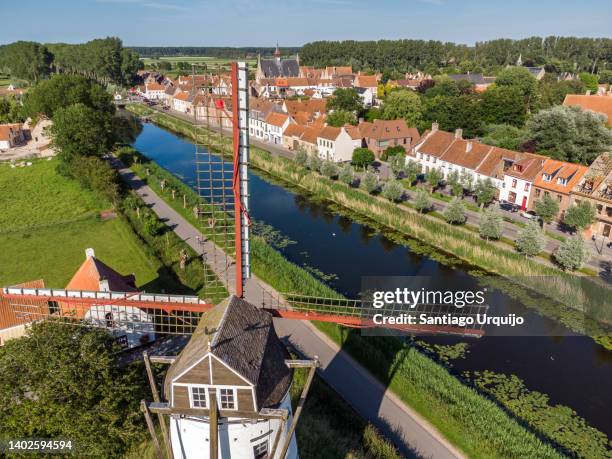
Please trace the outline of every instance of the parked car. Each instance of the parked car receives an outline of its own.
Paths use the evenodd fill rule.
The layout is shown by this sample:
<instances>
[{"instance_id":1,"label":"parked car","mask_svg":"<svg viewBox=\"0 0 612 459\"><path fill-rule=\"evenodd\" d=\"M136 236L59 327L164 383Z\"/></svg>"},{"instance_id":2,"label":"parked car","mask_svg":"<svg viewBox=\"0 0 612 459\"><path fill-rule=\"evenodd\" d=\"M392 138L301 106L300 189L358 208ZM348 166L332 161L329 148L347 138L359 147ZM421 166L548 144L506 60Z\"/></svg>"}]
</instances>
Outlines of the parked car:
<instances>
[{"instance_id":1,"label":"parked car","mask_svg":"<svg viewBox=\"0 0 612 459\"><path fill-rule=\"evenodd\" d=\"M519 208L516 205L509 202L501 201L499 207L503 210L505 210L511 212L517 212Z\"/></svg>"},{"instance_id":2,"label":"parked car","mask_svg":"<svg viewBox=\"0 0 612 459\"><path fill-rule=\"evenodd\" d=\"M521 211L520 214L523 217L530 220L537 220L538 218L536 214L534 212L530 211Z\"/></svg>"}]
</instances>

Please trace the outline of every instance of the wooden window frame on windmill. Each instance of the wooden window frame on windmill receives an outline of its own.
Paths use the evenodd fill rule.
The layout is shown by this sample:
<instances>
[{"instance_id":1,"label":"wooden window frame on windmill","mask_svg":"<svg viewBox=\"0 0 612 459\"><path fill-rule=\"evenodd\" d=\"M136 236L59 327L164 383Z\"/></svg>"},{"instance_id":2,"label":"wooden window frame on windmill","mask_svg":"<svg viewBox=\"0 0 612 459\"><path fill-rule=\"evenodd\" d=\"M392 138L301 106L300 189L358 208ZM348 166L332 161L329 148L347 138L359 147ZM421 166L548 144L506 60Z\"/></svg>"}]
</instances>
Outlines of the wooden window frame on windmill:
<instances>
[{"instance_id":1,"label":"wooden window frame on windmill","mask_svg":"<svg viewBox=\"0 0 612 459\"><path fill-rule=\"evenodd\" d=\"M235 387L231 387L225 386L226 387L217 386L216 389L217 398L220 409L227 411L238 411L238 403L237 390ZM233 408L229 408L225 406L223 401L221 391L227 391L231 389Z\"/></svg>"},{"instance_id":2,"label":"wooden window frame on windmill","mask_svg":"<svg viewBox=\"0 0 612 459\"><path fill-rule=\"evenodd\" d=\"M209 388L204 385L191 384L193 385L188 385L188 391L190 407L198 409L208 409L209 401ZM204 389L204 397L205 397L203 406L196 406L194 396L193 389ZM198 400L198 403L201 403L201 400ZM201 396L201 393L197 395Z\"/></svg>"}]
</instances>

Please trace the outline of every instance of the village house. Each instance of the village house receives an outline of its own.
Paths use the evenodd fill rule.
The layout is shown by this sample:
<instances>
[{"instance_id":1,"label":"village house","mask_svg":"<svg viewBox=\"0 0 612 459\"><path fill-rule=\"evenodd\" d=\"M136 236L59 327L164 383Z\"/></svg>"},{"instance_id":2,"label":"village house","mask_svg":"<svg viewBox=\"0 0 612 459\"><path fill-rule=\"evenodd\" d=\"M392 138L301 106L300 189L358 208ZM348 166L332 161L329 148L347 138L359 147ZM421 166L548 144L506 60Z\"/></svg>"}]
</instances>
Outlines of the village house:
<instances>
[{"instance_id":1,"label":"village house","mask_svg":"<svg viewBox=\"0 0 612 459\"><path fill-rule=\"evenodd\" d=\"M584 110L590 110L594 112L599 113L607 117L607 123L609 127L612 127L612 95L583 95L567 94L562 105L569 106L577 106Z\"/></svg>"},{"instance_id":2,"label":"village house","mask_svg":"<svg viewBox=\"0 0 612 459\"><path fill-rule=\"evenodd\" d=\"M125 347L132 348L155 340L155 330L153 317L143 310L136 307L126 306L116 306L111 303L106 305L92 305L89 309L77 308L70 303L60 303L58 306L62 316L88 321L98 326L107 328L116 337L118 342ZM137 293L134 274L123 276L95 257L94 250L90 248L85 251L86 259L66 286L66 290L76 290L92 292L106 292Z\"/></svg>"},{"instance_id":3,"label":"village house","mask_svg":"<svg viewBox=\"0 0 612 459\"><path fill-rule=\"evenodd\" d=\"M283 143L283 133L290 124L295 123L287 114L271 111L268 115L265 120L265 129L267 133L268 141L273 144L279 144L279 145Z\"/></svg>"},{"instance_id":4,"label":"village house","mask_svg":"<svg viewBox=\"0 0 612 459\"><path fill-rule=\"evenodd\" d=\"M294 435L287 437L293 419L290 392L293 376L289 354L275 332L272 315L233 295L204 314L190 340L177 357L172 359L164 380L164 405L170 414L170 438L174 457L188 459L211 457L211 445L219 445L214 457L259 458L280 459L280 451L288 440L288 452L283 458L294 459L298 457L297 443ZM270 414L284 412L284 417L275 417ZM276 443L280 445L272 455Z\"/></svg>"},{"instance_id":5,"label":"village house","mask_svg":"<svg viewBox=\"0 0 612 459\"><path fill-rule=\"evenodd\" d=\"M261 98L251 98L249 106L249 135L261 141L269 141L269 129L266 120L268 116L271 112L282 113L283 111L279 105L271 101Z\"/></svg>"},{"instance_id":6,"label":"village house","mask_svg":"<svg viewBox=\"0 0 612 459\"><path fill-rule=\"evenodd\" d=\"M10 124L0 124L0 150L7 150L14 147L19 145L26 141L26 137L25 132L22 124L16 123Z\"/></svg>"},{"instance_id":7,"label":"village house","mask_svg":"<svg viewBox=\"0 0 612 459\"><path fill-rule=\"evenodd\" d=\"M143 96L150 100L161 100L165 99L166 86L163 85L156 82L149 83L145 83L144 87Z\"/></svg>"},{"instance_id":8,"label":"village house","mask_svg":"<svg viewBox=\"0 0 612 459\"><path fill-rule=\"evenodd\" d=\"M361 141L361 137L356 127L350 126L336 127L326 126L319 132L317 140L318 155L323 160L335 162L344 162L351 161L353 152L356 148L360 147Z\"/></svg>"},{"instance_id":9,"label":"village house","mask_svg":"<svg viewBox=\"0 0 612 459\"><path fill-rule=\"evenodd\" d=\"M373 106L376 102L376 98L378 90L379 75L366 75L358 74L355 78L353 84L355 89L358 93L361 99L364 106Z\"/></svg>"},{"instance_id":10,"label":"village house","mask_svg":"<svg viewBox=\"0 0 612 459\"><path fill-rule=\"evenodd\" d=\"M589 168L582 165L555 160L547 157L542 168L537 175L533 184L533 192L528 203L528 210L535 210L535 203L545 196L549 196L557 201L559 205L559 212L556 217L557 220L562 220L566 209L570 206L570 192L582 178Z\"/></svg>"},{"instance_id":11,"label":"village house","mask_svg":"<svg viewBox=\"0 0 612 459\"><path fill-rule=\"evenodd\" d=\"M406 123L403 119L393 120L377 120L370 122L360 122L359 128L363 141L363 146L368 148L379 158L383 151L390 147L401 145L407 152L419 140L420 136L417 129L408 127Z\"/></svg>"},{"instance_id":12,"label":"village house","mask_svg":"<svg viewBox=\"0 0 612 459\"><path fill-rule=\"evenodd\" d=\"M172 100L172 104L171 108L176 111L186 114L191 113L192 109L194 96L192 92L188 91L183 91L181 90L173 96Z\"/></svg>"},{"instance_id":13,"label":"village house","mask_svg":"<svg viewBox=\"0 0 612 459\"><path fill-rule=\"evenodd\" d=\"M324 79L332 79L334 78L353 75L352 66L328 66L322 70L320 77Z\"/></svg>"},{"instance_id":14,"label":"village house","mask_svg":"<svg viewBox=\"0 0 612 459\"><path fill-rule=\"evenodd\" d=\"M588 202L596 208L596 221L588 231L595 235L609 239L612 238L612 153L608 152L599 156L590 166L579 182L573 187L570 197L570 205L574 205L584 201Z\"/></svg>"},{"instance_id":15,"label":"village house","mask_svg":"<svg viewBox=\"0 0 612 459\"><path fill-rule=\"evenodd\" d=\"M226 96L215 96L211 95L207 96L203 94L197 94L194 100L193 104L196 114L196 119L205 126L210 127L220 127L227 129L231 129L233 122L233 116L231 112L231 98Z\"/></svg>"},{"instance_id":16,"label":"village house","mask_svg":"<svg viewBox=\"0 0 612 459\"><path fill-rule=\"evenodd\" d=\"M305 127L303 132L299 139L297 139L297 148L303 148L307 154L312 155L318 155L318 139L323 127L319 126L309 126Z\"/></svg>"},{"instance_id":17,"label":"village house","mask_svg":"<svg viewBox=\"0 0 612 459\"><path fill-rule=\"evenodd\" d=\"M504 182L500 191L499 198L500 202L507 202L519 206L522 211L526 211L531 196L533 192L533 185L536 178L541 171L547 158L539 155L528 153L524 153L521 158L514 162L511 167L506 170L504 174Z\"/></svg>"},{"instance_id":18,"label":"village house","mask_svg":"<svg viewBox=\"0 0 612 459\"><path fill-rule=\"evenodd\" d=\"M283 146L290 150L296 150L299 145L299 140L303 134L306 126L300 124L294 123L296 124L289 124L283 133Z\"/></svg>"},{"instance_id":19,"label":"village house","mask_svg":"<svg viewBox=\"0 0 612 459\"><path fill-rule=\"evenodd\" d=\"M466 74L453 74L447 75L456 82L463 81L467 81L474 86L474 90L478 92L483 92L491 86L495 82L495 77L487 77L479 73L468 73Z\"/></svg>"}]
</instances>

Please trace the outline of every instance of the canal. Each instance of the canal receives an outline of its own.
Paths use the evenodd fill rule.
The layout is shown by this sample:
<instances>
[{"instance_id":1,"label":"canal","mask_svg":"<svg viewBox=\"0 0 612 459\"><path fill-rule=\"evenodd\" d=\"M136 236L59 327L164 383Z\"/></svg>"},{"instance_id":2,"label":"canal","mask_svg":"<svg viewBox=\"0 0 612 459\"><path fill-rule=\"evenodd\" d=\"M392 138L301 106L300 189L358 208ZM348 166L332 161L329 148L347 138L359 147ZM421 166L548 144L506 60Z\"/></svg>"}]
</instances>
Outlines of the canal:
<instances>
[{"instance_id":1,"label":"canal","mask_svg":"<svg viewBox=\"0 0 612 459\"><path fill-rule=\"evenodd\" d=\"M477 280L462 269L448 267L428 257L414 253L405 246L396 244L379 232L335 213L328 206L264 179L250 170L251 218L269 224L295 243L281 249L286 258L299 265L306 265L327 274L334 274L326 281L330 286L347 296L354 297L358 294L363 276L435 276L441 285L460 284L467 288L477 285ZM574 335L553 320L541 316L518 301L496 292L490 300L497 312L507 312L523 316L528 326L528 336L513 337L499 336L492 329L481 339L468 339L469 351L465 358L453 361L454 368L459 371L478 371L489 370L499 373L514 374L524 380L527 388L549 394L552 404L561 404L571 407L590 424L612 437L612 417L609 410L612 405L612 354L588 337ZM191 186L195 185L194 147L191 142L152 124L146 124L133 146ZM454 337L432 337L425 341L443 344L453 344L462 340Z\"/></svg>"}]
</instances>

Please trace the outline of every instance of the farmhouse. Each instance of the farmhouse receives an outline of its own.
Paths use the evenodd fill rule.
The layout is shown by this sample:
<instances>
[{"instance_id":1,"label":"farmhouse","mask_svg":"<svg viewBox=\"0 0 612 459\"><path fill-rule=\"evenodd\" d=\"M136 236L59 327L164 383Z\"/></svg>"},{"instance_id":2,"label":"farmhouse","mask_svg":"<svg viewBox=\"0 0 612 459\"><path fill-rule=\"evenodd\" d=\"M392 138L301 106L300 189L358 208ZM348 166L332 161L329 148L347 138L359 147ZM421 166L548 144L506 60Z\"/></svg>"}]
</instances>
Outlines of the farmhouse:
<instances>
[{"instance_id":1,"label":"farmhouse","mask_svg":"<svg viewBox=\"0 0 612 459\"><path fill-rule=\"evenodd\" d=\"M7 150L20 144L25 141L25 135L24 130L22 125L17 123L11 124L0 124L0 150Z\"/></svg>"}]
</instances>

